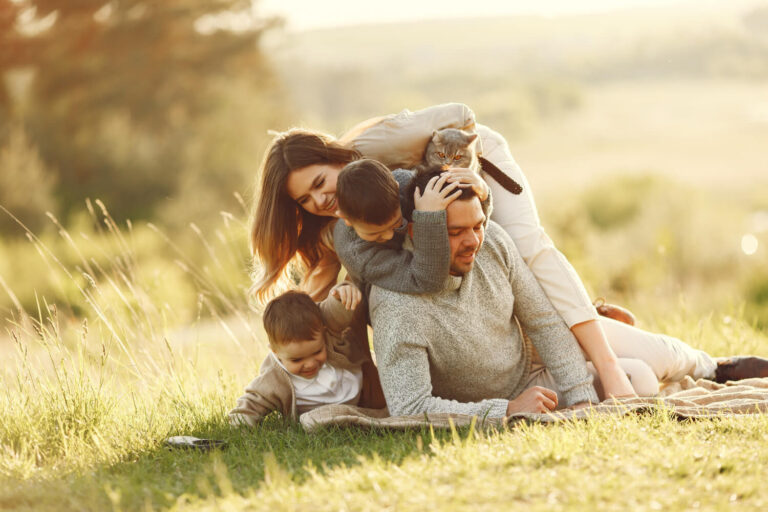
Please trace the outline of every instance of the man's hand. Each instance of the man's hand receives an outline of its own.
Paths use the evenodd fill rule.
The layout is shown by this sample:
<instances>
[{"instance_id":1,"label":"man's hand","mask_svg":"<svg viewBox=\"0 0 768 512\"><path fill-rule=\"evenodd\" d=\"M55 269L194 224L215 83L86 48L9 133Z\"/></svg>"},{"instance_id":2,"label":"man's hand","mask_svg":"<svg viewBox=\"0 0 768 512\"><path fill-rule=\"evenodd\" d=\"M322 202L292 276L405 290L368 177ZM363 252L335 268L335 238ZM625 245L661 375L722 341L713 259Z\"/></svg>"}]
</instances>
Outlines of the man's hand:
<instances>
[{"instance_id":1,"label":"man's hand","mask_svg":"<svg viewBox=\"0 0 768 512\"><path fill-rule=\"evenodd\" d=\"M527 412L540 413L544 413L549 412L555 409L557 405L557 395L555 391L539 386L535 386L525 390L517 397L509 402L507 408L506 415L509 416L515 413Z\"/></svg>"},{"instance_id":2,"label":"man's hand","mask_svg":"<svg viewBox=\"0 0 768 512\"><path fill-rule=\"evenodd\" d=\"M448 181L451 183L458 183L460 188L472 187L482 202L488 198L489 190L487 183L479 176L479 174L468 168L463 168L453 167L446 170L446 172L449 176Z\"/></svg>"},{"instance_id":3,"label":"man's hand","mask_svg":"<svg viewBox=\"0 0 768 512\"><path fill-rule=\"evenodd\" d=\"M343 282L336 285L330 290L329 294L334 297L340 300L347 310L354 310L360 302L362 298L362 293L354 284L347 282Z\"/></svg>"},{"instance_id":4,"label":"man's hand","mask_svg":"<svg viewBox=\"0 0 768 512\"><path fill-rule=\"evenodd\" d=\"M456 189L461 185L457 182L451 183L440 190L449 178L449 173L444 173L430 179L426 186L423 195L417 186L414 192L414 205L416 210L425 211L436 211L445 210L447 206L461 194L461 190Z\"/></svg>"}]
</instances>

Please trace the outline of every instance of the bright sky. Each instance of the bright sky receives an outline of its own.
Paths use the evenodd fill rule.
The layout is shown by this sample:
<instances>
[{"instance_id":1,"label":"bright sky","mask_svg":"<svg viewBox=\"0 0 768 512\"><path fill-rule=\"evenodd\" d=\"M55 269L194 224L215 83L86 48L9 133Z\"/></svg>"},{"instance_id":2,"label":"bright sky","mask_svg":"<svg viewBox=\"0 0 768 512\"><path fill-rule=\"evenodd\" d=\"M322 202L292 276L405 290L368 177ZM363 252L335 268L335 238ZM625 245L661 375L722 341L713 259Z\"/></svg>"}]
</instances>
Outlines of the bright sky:
<instances>
[{"instance_id":1,"label":"bright sky","mask_svg":"<svg viewBox=\"0 0 768 512\"><path fill-rule=\"evenodd\" d=\"M551 16L612 10L631 7L669 5L674 0L474 0L389 0L377 1L355 0L260 0L257 4L258 13L266 15L280 15L286 19L286 30L297 31L338 26L373 23L415 21L425 19L475 17L486 17L528 14Z\"/></svg>"}]
</instances>

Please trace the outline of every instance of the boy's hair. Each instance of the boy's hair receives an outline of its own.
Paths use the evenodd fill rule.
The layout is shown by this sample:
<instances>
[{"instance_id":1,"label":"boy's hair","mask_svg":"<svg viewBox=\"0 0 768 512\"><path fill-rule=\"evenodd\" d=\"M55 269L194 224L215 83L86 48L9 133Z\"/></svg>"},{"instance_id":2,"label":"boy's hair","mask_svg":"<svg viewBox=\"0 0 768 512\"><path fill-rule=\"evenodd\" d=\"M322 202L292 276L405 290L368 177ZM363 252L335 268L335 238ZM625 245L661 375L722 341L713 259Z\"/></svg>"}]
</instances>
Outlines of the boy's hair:
<instances>
[{"instance_id":1,"label":"boy's hair","mask_svg":"<svg viewBox=\"0 0 768 512\"><path fill-rule=\"evenodd\" d=\"M340 173L337 180L336 193L339 208L345 218L351 221L360 221L370 224L381 225L391 221L400 206L399 187L391 172L384 164L372 159L360 159L347 164Z\"/></svg>"},{"instance_id":2,"label":"boy's hair","mask_svg":"<svg viewBox=\"0 0 768 512\"><path fill-rule=\"evenodd\" d=\"M440 165L419 169L406 188L404 200L402 208L402 215L411 222L412 220L413 212L415 208L414 199L414 193L417 187L423 195L426 186L431 179L436 176L440 176L444 171ZM472 187L461 188L462 192L455 200L467 200L478 196ZM483 204L483 213L487 215L487 207ZM450 184L447 180L441 190Z\"/></svg>"},{"instance_id":3,"label":"boy's hair","mask_svg":"<svg viewBox=\"0 0 768 512\"><path fill-rule=\"evenodd\" d=\"M288 291L270 301L265 308L263 315L263 323L270 345L277 346L296 341L302 341L311 340L324 326L320 308L306 293L297 291Z\"/></svg>"}]
</instances>

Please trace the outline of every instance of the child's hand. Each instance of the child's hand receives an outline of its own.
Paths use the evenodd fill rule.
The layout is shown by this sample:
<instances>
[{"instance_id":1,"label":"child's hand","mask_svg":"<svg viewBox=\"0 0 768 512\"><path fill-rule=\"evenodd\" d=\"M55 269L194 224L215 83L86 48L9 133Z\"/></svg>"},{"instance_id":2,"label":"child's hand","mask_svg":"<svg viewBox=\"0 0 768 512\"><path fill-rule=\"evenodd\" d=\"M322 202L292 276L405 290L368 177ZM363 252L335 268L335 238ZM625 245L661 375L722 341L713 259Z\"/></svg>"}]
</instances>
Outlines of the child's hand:
<instances>
[{"instance_id":1,"label":"child's hand","mask_svg":"<svg viewBox=\"0 0 768 512\"><path fill-rule=\"evenodd\" d=\"M489 192L488 186L479 174L468 168L463 168L453 167L446 170L449 183L456 183L461 188L472 187L482 202L487 199Z\"/></svg>"},{"instance_id":2,"label":"child's hand","mask_svg":"<svg viewBox=\"0 0 768 512\"><path fill-rule=\"evenodd\" d=\"M347 310L354 310L362 300L362 292L354 285L347 282L342 282L332 288L329 293L332 296L340 300Z\"/></svg>"},{"instance_id":3,"label":"child's hand","mask_svg":"<svg viewBox=\"0 0 768 512\"><path fill-rule=\"evenodd\" d=\"M441 190L441 187L445 184L449 177L449 173L442 173L441 175L431 178L425 187L423 194L417 186L414 192L414 205L416 210L425 211L436 211L445 210L447 206L461 194L461 190L456 189L461 185L457 182L451 183Z\"/></svg>"}]
</instances>

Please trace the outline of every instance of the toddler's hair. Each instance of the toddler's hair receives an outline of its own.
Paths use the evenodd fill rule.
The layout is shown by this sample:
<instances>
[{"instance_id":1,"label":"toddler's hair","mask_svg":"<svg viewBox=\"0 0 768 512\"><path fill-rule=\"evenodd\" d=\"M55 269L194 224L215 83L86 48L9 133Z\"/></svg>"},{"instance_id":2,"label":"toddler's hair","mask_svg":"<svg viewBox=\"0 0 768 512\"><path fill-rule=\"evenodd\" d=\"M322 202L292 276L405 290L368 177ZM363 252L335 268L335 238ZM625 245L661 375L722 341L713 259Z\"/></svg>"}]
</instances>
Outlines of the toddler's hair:
<instances>
[{"instance_id":1,"label":"toddler's hair","mask_svg":"<svg viewBox=\"0 0 768 512\"><path fill-rule=\"evenodd\" d=\"M275 298L268 303L263 314L263 324L271 346L277 346L296 341L312 340L323 327L322 313L318 305L306 293L298 291L288 291Z\"/></svg>"},{"instance_id":2,"label":"toddler's hair","mask_svg":"<svg viewBox=\"0 0 768 512\"><path fill-rule=\"evenodd\" d=\"M337 180L336 193L338 206L345 218L352 221L361 221L369 224L382 225L392 220L400 206L399 187L390 170L384 164L372 159L360 159L347 164L340 173Z\"/></svg>"}]
</instances>

